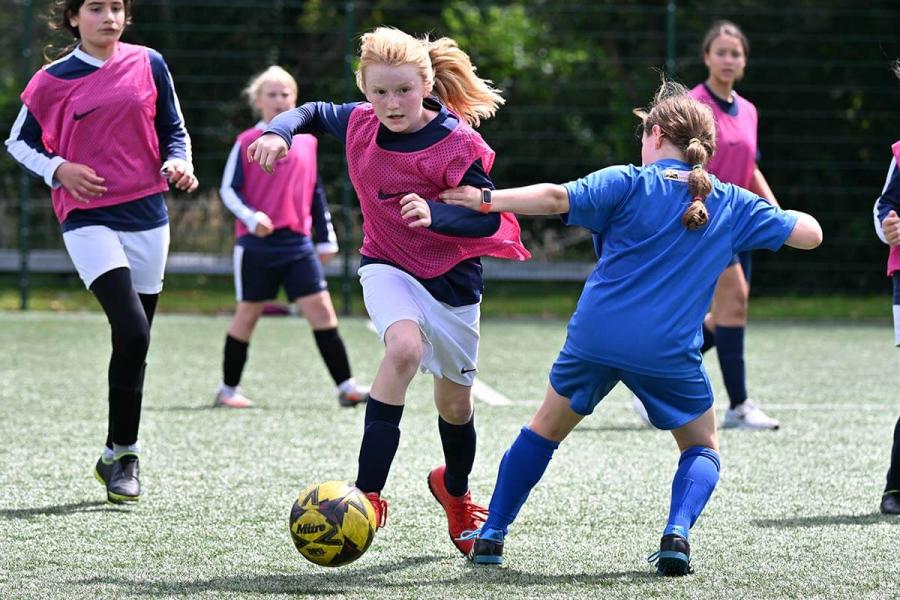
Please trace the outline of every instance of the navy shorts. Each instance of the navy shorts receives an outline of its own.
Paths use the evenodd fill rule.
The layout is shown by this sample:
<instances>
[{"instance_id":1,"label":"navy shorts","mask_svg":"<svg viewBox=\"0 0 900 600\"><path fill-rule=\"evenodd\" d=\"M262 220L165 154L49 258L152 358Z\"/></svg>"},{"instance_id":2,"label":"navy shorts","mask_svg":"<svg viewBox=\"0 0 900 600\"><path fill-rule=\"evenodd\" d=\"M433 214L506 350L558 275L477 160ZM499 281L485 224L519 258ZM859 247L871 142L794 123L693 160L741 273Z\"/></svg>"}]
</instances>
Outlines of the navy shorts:
<instances>
[{"instance_id":1,"label":"navy shorts","mask_svg":"<svg viewBox=\"0 0 900 600\"><path fill-rule=\"evenodd\" d=\"M287 255L251 248L246 248L239 245L234 248L234 266L236 297L238 301L257 302L276 299L280 286L284 288L288 300L292 302L299 298L327 290L327 284L322 267L315 253L308 253Z\"/></svg>"},{"instance_id":2,"label":"navy shorts","mask_svg":"<svg viewBox=\"0 0 900 600\"><path fill-rule=\"evenodd\" d=\"M752 251L745 251L733 255L729 267L739 263L742 267L743 273L748 286L751 282L752 264Z\"/></svg>"},{"instance_id":3,"label":"navy shorts","mask_svg":"<svg viewBox=\"0 0 900 600\"><path fill-rule=\"evenodd\" d=\"M645 375L578 358L572 354L564 347L552 367L550 374L550 384L557 393L568 399L572 411L585 416L591 414L599 403L620 380L643 402L653 426L666 430L682 427L707 412L713 404L713 393L705 370L700 364L695 373L676 378L667 378Z\"/></svg>"}]
</instances>

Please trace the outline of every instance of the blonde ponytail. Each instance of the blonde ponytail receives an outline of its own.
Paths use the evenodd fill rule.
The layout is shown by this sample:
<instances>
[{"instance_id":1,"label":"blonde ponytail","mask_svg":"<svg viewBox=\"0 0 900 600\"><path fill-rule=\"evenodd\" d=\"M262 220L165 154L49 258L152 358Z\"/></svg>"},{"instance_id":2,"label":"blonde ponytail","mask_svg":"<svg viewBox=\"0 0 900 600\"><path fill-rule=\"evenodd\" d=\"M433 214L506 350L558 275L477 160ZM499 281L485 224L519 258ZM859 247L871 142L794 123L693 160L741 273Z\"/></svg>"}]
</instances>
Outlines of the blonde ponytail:
<instances>
[{"instance_id":1,"label":"blonde ponytail","mask_svg":"<svg viewBox=\"0 0 900 600\"><path fill-rule=\"evenodd\" d=\"M500 92L492 86L492 81L479 78L469 56L461 50L453 39L444 37L433 41L425 41L434 74L434 93L449 108L463 118L473 127L478 127L482 119L491 118L505 101Z\"/></svg>"}]
</instances>

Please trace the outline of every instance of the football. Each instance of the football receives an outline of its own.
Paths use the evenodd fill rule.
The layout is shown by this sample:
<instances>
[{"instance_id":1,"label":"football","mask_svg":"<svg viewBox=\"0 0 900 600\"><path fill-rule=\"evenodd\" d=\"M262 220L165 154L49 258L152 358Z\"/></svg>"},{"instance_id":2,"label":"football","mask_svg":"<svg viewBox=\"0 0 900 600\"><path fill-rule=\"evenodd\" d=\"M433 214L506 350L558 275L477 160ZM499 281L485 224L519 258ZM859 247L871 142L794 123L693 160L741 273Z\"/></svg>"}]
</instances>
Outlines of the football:
<instances>
[{"instance_id":1,"label":"football","mask_svg":"<svg viewBox=\"0 0 900 600\"><path fill-rule=\"evenodd\" d=\"M312 485L302 491L293 505L290 514L290 530L293 541L300 554L317 565L334 567L347 564L359 558L370 546L376 530L376 519L375 512L370 502L360 490L342 481L331 481Z\"/></svg>"}]
</instances>

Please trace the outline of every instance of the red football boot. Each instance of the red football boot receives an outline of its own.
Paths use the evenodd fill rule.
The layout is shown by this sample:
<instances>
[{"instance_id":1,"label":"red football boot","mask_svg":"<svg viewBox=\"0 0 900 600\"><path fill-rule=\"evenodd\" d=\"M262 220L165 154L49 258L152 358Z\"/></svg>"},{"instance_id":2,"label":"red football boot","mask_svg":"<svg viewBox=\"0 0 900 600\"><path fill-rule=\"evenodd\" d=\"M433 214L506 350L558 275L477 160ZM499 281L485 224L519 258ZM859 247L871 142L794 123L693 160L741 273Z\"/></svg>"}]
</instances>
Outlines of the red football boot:
<instances>
[{"instance_id":1,"label":"red football boot","mask_svg":"<svg viewBox=\"0 0 900 600\"><path fill-rule=\"evenodd\" d=\"M453 543L464 556L468 556L474 544L474 539L460 539L464 532L478 530L487 518L487 509L472 502L470 490L462 496L454 496L449 493L444 482L444 474L447 467L443 465L433 468L428 476L428 484L432 494L445 510L448 521L448 532Z\"/></svg>"},{"instance_id":2,"label":"red football boot","mask_svg":"<svg viewBox=\"0 0 900 600\"><path fill-rule=\"evenodd\" d=\"M381 497L379 492L369 492L364 494L371 504L375 512L376 529L379 529L385 527L388 510L388 502Z\"/></svg>"}]
</instances>

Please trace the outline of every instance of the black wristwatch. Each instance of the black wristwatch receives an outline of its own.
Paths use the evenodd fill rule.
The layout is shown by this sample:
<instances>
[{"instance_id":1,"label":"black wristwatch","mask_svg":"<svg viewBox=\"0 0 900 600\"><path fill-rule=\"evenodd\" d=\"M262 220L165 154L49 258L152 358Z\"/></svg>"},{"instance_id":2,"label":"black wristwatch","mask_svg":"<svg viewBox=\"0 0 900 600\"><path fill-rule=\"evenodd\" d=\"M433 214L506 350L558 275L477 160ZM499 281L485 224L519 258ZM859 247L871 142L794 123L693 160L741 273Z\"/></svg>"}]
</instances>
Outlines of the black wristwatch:
<instances>
[{"instance_id":1,"label":"black wristwatch","mask_svg":"<svg viewBox=\"0 0 900 600\"><path fill-rule=\"evenodd\" d=\"M488 188L482 188L481 191L482 197L482 201L479 209L481 213L487 214L491 212L492 202L492 190Z\"/></svg>"}]
</instances>

